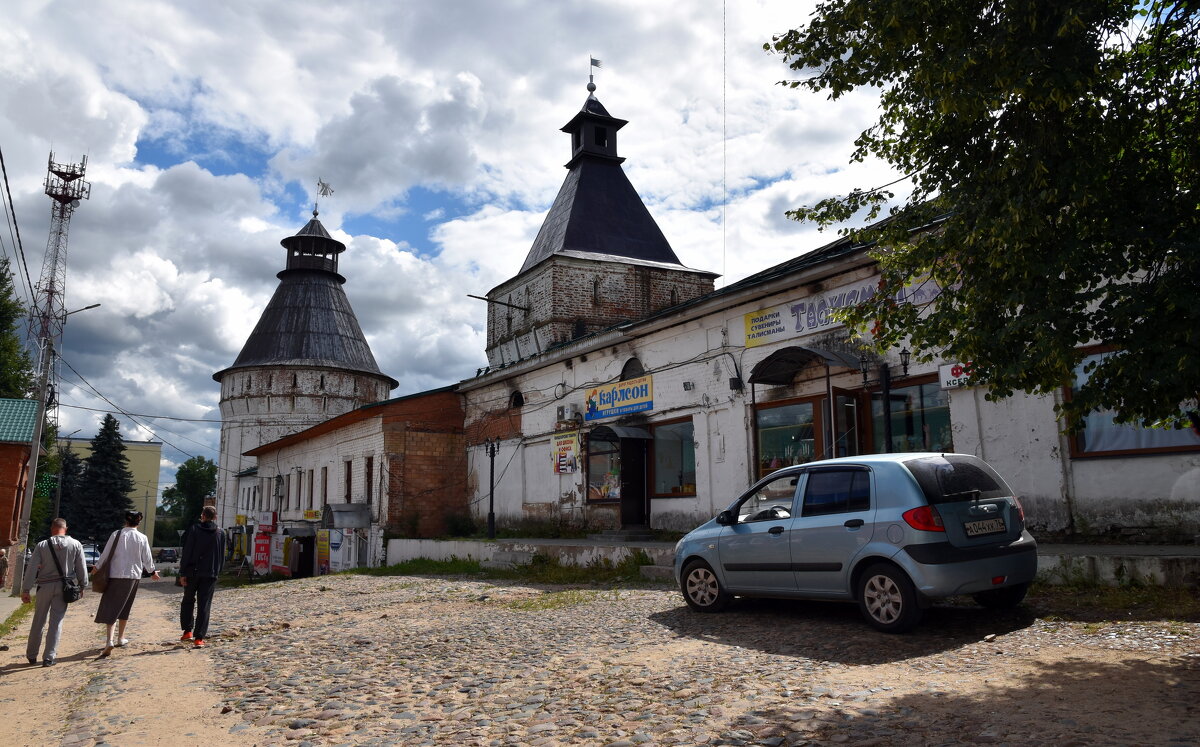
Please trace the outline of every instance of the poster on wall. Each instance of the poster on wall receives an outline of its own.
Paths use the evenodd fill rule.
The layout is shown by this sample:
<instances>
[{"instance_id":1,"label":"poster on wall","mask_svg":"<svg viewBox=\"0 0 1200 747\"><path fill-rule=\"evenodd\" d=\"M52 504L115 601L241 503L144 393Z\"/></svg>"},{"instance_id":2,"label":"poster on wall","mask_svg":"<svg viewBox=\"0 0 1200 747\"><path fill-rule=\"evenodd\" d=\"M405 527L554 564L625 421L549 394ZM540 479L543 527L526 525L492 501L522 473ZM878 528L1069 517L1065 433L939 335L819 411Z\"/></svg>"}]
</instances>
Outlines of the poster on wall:
<instances>
[{"instance_id":1,"label":"poster on wall","mask_svg":"<svg viewBox=\"0 0 1200 747\"><path fill-rule=\"evenodd\" d=\"M270 535L264 534L259 534L254 537L254 553L253 558L254 570L256 574L263 575L267 574L270 569L271 545L271 539Z\"/></svg>"},{"instance_id":2,"label":"poster on wall","mask_svg":"<svg viewBox=\"0 0 1200 747\"><path fill-rule=\"evenodd\" d=\"M354 530L329 529L329 572L334 573L353 568Z\"/></svg>"},{"instance_id":3,"label":"poster on wall","mask_svg":"<svg viewBox=\"0 0 1200 747\"><path fill-rule=\"evenodd\" d=\"M586 400L585 419L589 421L649 410L653 408L653 387L652 376L647 375L638 378L604 384L589 390Z\"/></svg>"},{"instance_id":4,"label":"poster on wall","mask_svg":"<svg viewBox=\"0 0 1200 747\"><path fill-rule=\"evenodd\" d=\"M276 534L271 536L271 547L270 551L271 567L271 572L287 576L291 576L291 570L287 560L287 551L291 544L291 538Z\"/></svg>"},{"instance_id":5,"label":"poster on wall","mask_svg":"<svg viewBox=\"0 0 1200 747\"><path fill-rule=\"evenodd\" d=\"M322 510L318 509L309 509L304 511L304 520L309 521L320 521L322 517Z\"/></svg>"},{"instance_id":6,"label":"poster on wall","mask_svg":"<svg viewBox=\"0 0 1200 747\"><path fill-rule=\"evenodd\" d=\"M330 573L330 530L326 529L322 529L317 532L316 546L317 556L317 572L319 576Z\"/></svg>"},{"instance_id":7,"label":"poster on wall","mask_svg":"<svg viewBox=\"0 0 1200 747\"><path fill-rule=\"evenodd\" d=\"M555 474L573 474L577 472L581 450L580 441L580 435L578 430L574 430L552 434L552 445L553 469Z\"/></svg>"},{"instance_id":8,"label":"poster on wall","mask_svg":"<svg viewBox=\"0 0 1200 747\"><path fill-rule=\"evenodd\" d=\"M276 525L276 512L272 511L258 512L258 520L257 522L259 530L265 532L274 532Z\"/></svg>"}]
</instances>

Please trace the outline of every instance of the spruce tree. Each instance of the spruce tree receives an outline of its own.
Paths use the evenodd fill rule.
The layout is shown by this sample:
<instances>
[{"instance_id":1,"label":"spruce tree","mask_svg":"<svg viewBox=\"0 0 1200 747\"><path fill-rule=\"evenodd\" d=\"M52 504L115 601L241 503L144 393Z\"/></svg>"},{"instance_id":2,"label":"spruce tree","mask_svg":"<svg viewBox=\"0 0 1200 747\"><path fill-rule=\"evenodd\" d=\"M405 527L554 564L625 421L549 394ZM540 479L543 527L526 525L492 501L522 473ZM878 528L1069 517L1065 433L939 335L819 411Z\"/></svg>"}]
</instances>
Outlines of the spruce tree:
<instances>
[{"instance_id":1,"label":"spruce tree","mask_svg":"<svg viewBox=\"0 0 1200 747\"><path fill-rule=\"evenodd\" d=\"M8 261L6 257L0 261L0 398L24 398L29 396L33 386L33 367L29 356L22 345L21 329L26 319L26 310L16 295Z\"/></svg>"},{"instance_id":2,"label":"spruce tree","mask_svg":"<svg viewBox=\"0 0 1200 747\"><path fill-rule=\"evenodd\" d=\"M72 536L79 537L82 526L85 521L84 515L85 511L81 494L84 482L85 464L79 455L70 449L63 449L59 456L59 467L61 471L61 496L59 513L67 522Z\"/></svg>"},{"instance_id":3,"label":"spruce tree","mask_svg":"<svg viewBox=\"0 0 1200 747\"><path fill-rule=\"evenodd\" d=\"M124 525L124 513L134 507L128 495L135 487L125 454L125 447L119 431L119 422L110 414L106 414L99 431L91 442L92 453L85 459L85 475L75 508L77 512L73 532L77 537L89 539L99 544L105 542L110 533Z\"/></svg>"}]
</instances>

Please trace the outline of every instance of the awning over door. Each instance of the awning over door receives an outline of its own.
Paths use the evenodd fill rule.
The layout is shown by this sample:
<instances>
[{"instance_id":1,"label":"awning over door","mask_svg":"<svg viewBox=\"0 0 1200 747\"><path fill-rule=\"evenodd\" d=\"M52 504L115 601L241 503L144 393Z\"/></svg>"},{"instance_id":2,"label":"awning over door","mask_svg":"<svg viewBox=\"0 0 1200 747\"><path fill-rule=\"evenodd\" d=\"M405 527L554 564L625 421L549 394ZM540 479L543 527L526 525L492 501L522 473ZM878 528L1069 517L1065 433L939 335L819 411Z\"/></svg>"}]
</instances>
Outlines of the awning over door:
<instances>
[{"instance_id":1,"label":"awning over door","mask_svg":"<svg viewBox=\"0 0 1200 747\"><path fill-rule=\"evenodd\" d=\"M602 425L593 429L590 433L590 437L594 439L607 440L612 440L628 438L633 439L652 439L650 432L644 429L626 426L608 425Z\"/></svg>"},{"instance_id":2,"label":"awning over door","mask_svg":"<svg viewBox=\"0 0 1200 747\"><path fill-rule=\"evenodd\" d=\"M343 504L327 504L323 509L321 527L328 529L334 528L338 529L349 528L370 528L370 508L367 504L349 503Z\"/></svg>"},{"instance_id":3,"label":"awning over door","mask_svg":"<svg viewBox=\"0 0 1200 747\"><path fill-rule=\"evenodd\" d=\"M815 361L827 366L838 366L858 370L859 366L858 360L845 353L817 348L790 346L775 351L753 367L749 379L750 383L783 385L790 384L799 370Z\"/></svg>"}]
</instances>

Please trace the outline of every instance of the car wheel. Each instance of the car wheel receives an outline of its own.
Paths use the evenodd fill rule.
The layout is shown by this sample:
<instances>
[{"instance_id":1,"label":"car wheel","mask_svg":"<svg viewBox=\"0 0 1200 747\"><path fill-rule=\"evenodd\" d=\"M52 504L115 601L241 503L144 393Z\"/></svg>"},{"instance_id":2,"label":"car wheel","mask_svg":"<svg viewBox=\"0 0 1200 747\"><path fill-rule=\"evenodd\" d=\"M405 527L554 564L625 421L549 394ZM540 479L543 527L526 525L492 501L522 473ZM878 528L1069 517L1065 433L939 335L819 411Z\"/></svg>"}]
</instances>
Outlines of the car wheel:
<instances>
[{"instance_id":1,"label":"car wheel","mask_svg":"<svg viewBox=\"0 0 1200 747\"><path fill-rule=\"evenodd\" d=\"M1025 597L1030 585L1026 583L1007 587L980 592L973 595L973 599L980 605L989 609L1010 609L1019 605Z\"/></svg>"},{"instance_id":2,"label":"car wheel","mask_svg":"<svg viewBox=\"0 0 1200 747\"><path fill-rule=\"evenodd\" d=\"M868 568L861 577L858 596L861 611L869 623L878 630L891 633L903 632L911 629L920 621L922 614L913 585L905 573L893 566L884 564L877 564Z\"/></svg>"},{"instance_id":3,"label":"car wheel","mask_svg":"<svg viewBox=\"0 0 1200 747\"><path fill-rule=\"evenodd\" d=\"M721 611L729 604L730 596L708 564L700 560L693 560L684 567L682 575L681 589L686 602L694 611L709 613Z\"/></svg>"}]
</instances>

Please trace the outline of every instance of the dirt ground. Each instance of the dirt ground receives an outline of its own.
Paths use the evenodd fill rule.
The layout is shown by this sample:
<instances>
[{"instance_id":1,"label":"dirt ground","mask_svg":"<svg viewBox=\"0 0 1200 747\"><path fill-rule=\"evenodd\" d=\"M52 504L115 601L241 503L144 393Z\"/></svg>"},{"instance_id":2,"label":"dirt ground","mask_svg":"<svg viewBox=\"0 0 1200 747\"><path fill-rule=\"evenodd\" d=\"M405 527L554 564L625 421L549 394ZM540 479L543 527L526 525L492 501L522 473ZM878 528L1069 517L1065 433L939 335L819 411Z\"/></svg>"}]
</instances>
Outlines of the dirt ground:
<instances>
[{"instance_id":1,"label":"dirt ground","mask_svg":"<svg viewBox=\"0 0 1200 747\"><path fill-rule=\"evenodd\" d=\"M131 644L100 660L103 627L91 622L99 596L90 593L68 611L56 667L29 666L23 655L29 620L0 642L0 699L5 745L436 744L696 744L891 744L1200 745L1200 623L1164 621L1088 622L1037 619L1029 610L993 620L977 609L935 608L916 635L885 636L866 629L850 606L746 602L722 616L690 613L674 590L641 590L581 597L562 608L531 609L550 590L488 582L356 577L326 577L220 592L214 645L203 651L178 642L178 589L168 580L143 584L127 633ZM325 690L308 705L302 694L326 685L304 680L347 661L344 652L315 667L286 664L337 646L372 645L382 640L396 645L376 648L341 675L390 685ZM510 649L551 700L513 708L526 697L520 680L508 679L504 652ZM357 710L353 720L321 732L322 702L335 697ZM542 641L566 630L575 649L539 664ZM494 690L438 689L441 681L479 683L492 675ZM601 714L618 714L632 726L606 730ZM400 722L390 710L413 710L413 722ZM445 715L461 708L459 732ZM648 739L629 739L638 727L652 730ZM273 681L254 680L270 664ZM288 693L271 688L290 676ZM505 687L509 703L490 696ZM423 733L405 723L433 724ZM612 688L612 704L596 693ZM627 707L632 692L644 702Z\"/></svg>"}]
</instances>

